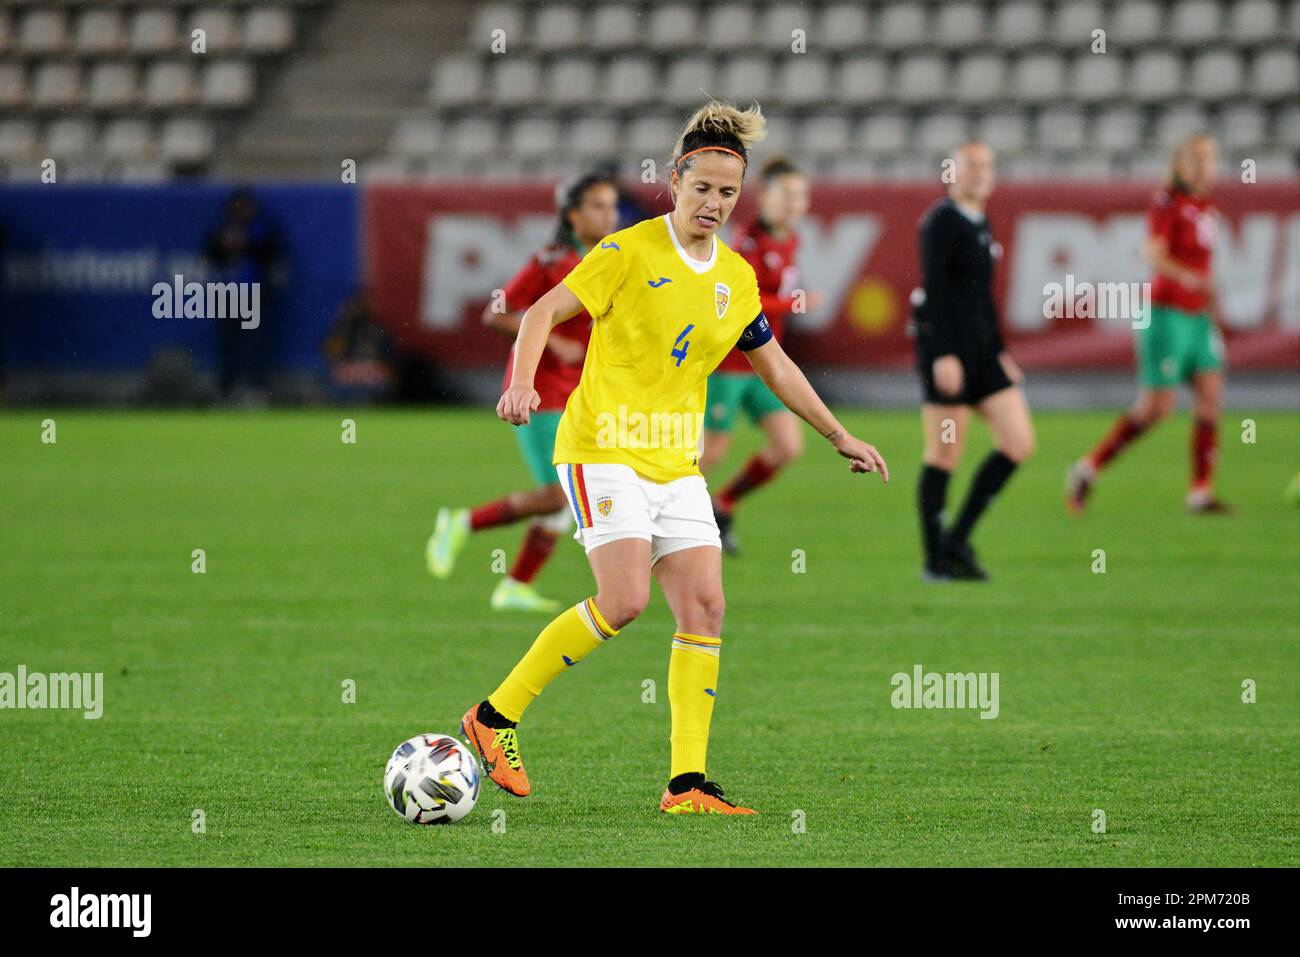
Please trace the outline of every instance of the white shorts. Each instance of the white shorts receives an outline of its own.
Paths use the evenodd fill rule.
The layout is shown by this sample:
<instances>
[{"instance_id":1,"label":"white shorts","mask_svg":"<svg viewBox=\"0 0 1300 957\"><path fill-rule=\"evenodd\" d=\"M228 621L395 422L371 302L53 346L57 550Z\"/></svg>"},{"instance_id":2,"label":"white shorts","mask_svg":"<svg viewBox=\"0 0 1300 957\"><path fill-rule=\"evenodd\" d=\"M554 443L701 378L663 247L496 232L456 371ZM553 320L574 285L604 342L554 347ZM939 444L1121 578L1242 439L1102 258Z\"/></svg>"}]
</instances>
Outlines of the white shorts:
<instances>
[{"instance_id":1,"label":"white shorts","mask_svg":"<svg viewBox=\"0 0 1300 957\"><path fill-rule=\"evenodd\" d=\"M639 538L651 542L651 565L667 554L693 547L710 546L720 549L720 538L705 480L699 475L686 476L667 483L657 483L643 478L628 466L617 464L560 465L556 466L558 477L579 526L573 537L582 543L588 553L597 547L620 539Z\"/></svg>"}]
</instances>

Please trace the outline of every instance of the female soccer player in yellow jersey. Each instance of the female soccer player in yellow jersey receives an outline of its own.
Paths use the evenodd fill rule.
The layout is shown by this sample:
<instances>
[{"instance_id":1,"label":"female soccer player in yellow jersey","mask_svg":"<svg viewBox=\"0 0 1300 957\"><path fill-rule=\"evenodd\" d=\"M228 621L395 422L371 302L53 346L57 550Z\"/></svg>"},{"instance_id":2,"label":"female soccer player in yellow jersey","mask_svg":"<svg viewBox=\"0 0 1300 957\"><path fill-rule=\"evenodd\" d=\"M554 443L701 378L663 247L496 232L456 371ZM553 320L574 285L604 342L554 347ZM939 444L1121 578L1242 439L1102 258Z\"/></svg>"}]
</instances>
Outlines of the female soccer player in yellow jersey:
<instances>
[{"instance_id":1,"label":"female soccer player in yellow jersey","mask_svg":"<svg viewBox=\"0 0 1300 957\"><path fill-rule=\"evenodd\" d=\"M556 440L555 463L596 581L596 594L553 619L494 693L465 713L461 728L482 757L486 772L500 787L520 797L530 793L515 727L527 707L548 684L639 616L648 600L652 572L676 620L668 676L671 717L671 771L659 810L670 813L754 813L725 800L721 788L706 778L706 749L717 683L724 602L719 534L697 458L708 377L735 345L745 351L756 372L789 409L816 428L856 472L889 472L877 449L846 432L776 341L763 314L754 270L715 236L737 203L748 161L748 147L764 136L764 120L757 105L745 111L712 101L693 114L674 150L670 182L673 212L614 233L589 252L575 269L524 313L516 343L511 385L498 403L498 416L514 425L526 424L539 404L533 376L552 327L585 309L594 321L580 384L567 401Z\"/></svg>"}]
</instances>

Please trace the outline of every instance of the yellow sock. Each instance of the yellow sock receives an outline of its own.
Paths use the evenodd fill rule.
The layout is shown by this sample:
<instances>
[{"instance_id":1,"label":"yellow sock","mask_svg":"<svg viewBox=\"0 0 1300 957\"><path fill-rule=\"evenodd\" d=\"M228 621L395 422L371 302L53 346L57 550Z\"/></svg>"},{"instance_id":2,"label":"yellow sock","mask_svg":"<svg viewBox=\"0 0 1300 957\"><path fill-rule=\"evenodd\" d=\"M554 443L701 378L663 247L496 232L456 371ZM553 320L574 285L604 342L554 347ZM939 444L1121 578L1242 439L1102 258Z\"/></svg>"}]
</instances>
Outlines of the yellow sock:
<instances>
[{"instance_id":1,"label":"yellow sock","mask_svg":"<svg viewBox=\"0 0 1300 957\"><path fill-rule=\"evenodd\" d=\"M487 698L492 707L509 720L518 721L528 706L553 679L617 633L602 617L593 599L589 598L562 613L543 630L528 651L498 688Z\"/></svg>"},{"instance_id":2,"label":"yellow sock","mask_svg":"<svg viewBox=\"0 0 1300 957\"><path fill-rule=\"evenodd\" d=\"M675 633L669 664L668 687L671 712L671 777L693 772L705 773L708 738L720 664L721 638Z\"/></svg>"}]
</instances>

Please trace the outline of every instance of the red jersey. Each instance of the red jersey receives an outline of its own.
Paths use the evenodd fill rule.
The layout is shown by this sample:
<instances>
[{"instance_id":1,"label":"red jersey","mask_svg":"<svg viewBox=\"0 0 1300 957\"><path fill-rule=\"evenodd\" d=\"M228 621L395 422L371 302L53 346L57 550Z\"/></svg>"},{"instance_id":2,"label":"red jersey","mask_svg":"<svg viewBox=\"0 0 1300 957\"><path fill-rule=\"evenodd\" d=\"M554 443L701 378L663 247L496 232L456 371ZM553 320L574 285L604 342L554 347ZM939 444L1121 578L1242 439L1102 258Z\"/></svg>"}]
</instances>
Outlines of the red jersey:
<instances>
[{"instance_id":1,"label":"red jersey","mask_svg":"<svg viewBox=\"0 0 1300 957\"><path fill-rule=\"evenodd\" d=\"M542 249L509 281L504 290L506 308L512 312L523 312L568 275L583 258L574 246L553 244ZM534 385L540 396L539 411L563 411L569 396L580 381L583 363L565 364L549 349L544 349L536 370ZM568 320L554 327L550 336L568 339L587 345L591 327L591 318L585 310ZM513 345L503 379L503 391L509 388L513 369Z\"/></svg>"},{"instance_id":2,"label":"red jersey","mask_svg":"<svg viewBox=\"0 0 1300 957\"><path fill-rule=\"evenodd\" d=\"M782 240L775 239L760 221L756 219L740 232L732 246L751 266L755 272L763 311L778 341L783 340L783 320L792 311L795 300L793 292L798 283L798 271L795 263L799 242L798 234L791 229ZM753 373L753 368L740 350L734 348L718 367L718 371Z\"/></svg>"},{"instance_id":3,"label":"red jersey","mask_svg":"<svg viewBox=\"0 0 1300 957\"><path fill-rule=\"evenodd\" d=\"M1151 237L1161 237L1165 240L1170 257L1181 266L1207 278L1211 271L1211 258L1217 230L1217 212L1206 198L1193 197L1185 193L1162 191L1156 195L1148 212L1148 232ZM1208 296L1204 290L1191 290L1169 277L1157 273L1152 279L1152 303L1172 307L1188 313L1199 313L1205 310Z\"/></svg>"}]
</instances>

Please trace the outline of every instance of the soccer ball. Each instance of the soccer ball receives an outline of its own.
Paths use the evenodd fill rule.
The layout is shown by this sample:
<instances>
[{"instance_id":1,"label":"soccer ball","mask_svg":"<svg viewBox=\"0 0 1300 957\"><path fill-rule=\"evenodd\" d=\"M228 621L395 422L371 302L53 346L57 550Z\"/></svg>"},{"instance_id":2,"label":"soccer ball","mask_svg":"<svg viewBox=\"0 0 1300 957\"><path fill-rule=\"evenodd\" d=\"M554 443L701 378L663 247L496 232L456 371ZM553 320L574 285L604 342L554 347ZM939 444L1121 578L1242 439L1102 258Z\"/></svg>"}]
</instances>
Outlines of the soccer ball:
<instances>
[{"instance_id":1,"label":"soccer ball","mask_svg":"<svg viewBox=\"0 0 1300 957\"><path fill-rule=\"evenodd\" d=\"M466 816L476 805L480 789L480 772L474 754L455 737L429 733L410 738L395 749L387 764L384 779L385 797L395 812L409 822L424 825L452 823Z\"/></svg>"}]
</instances>

